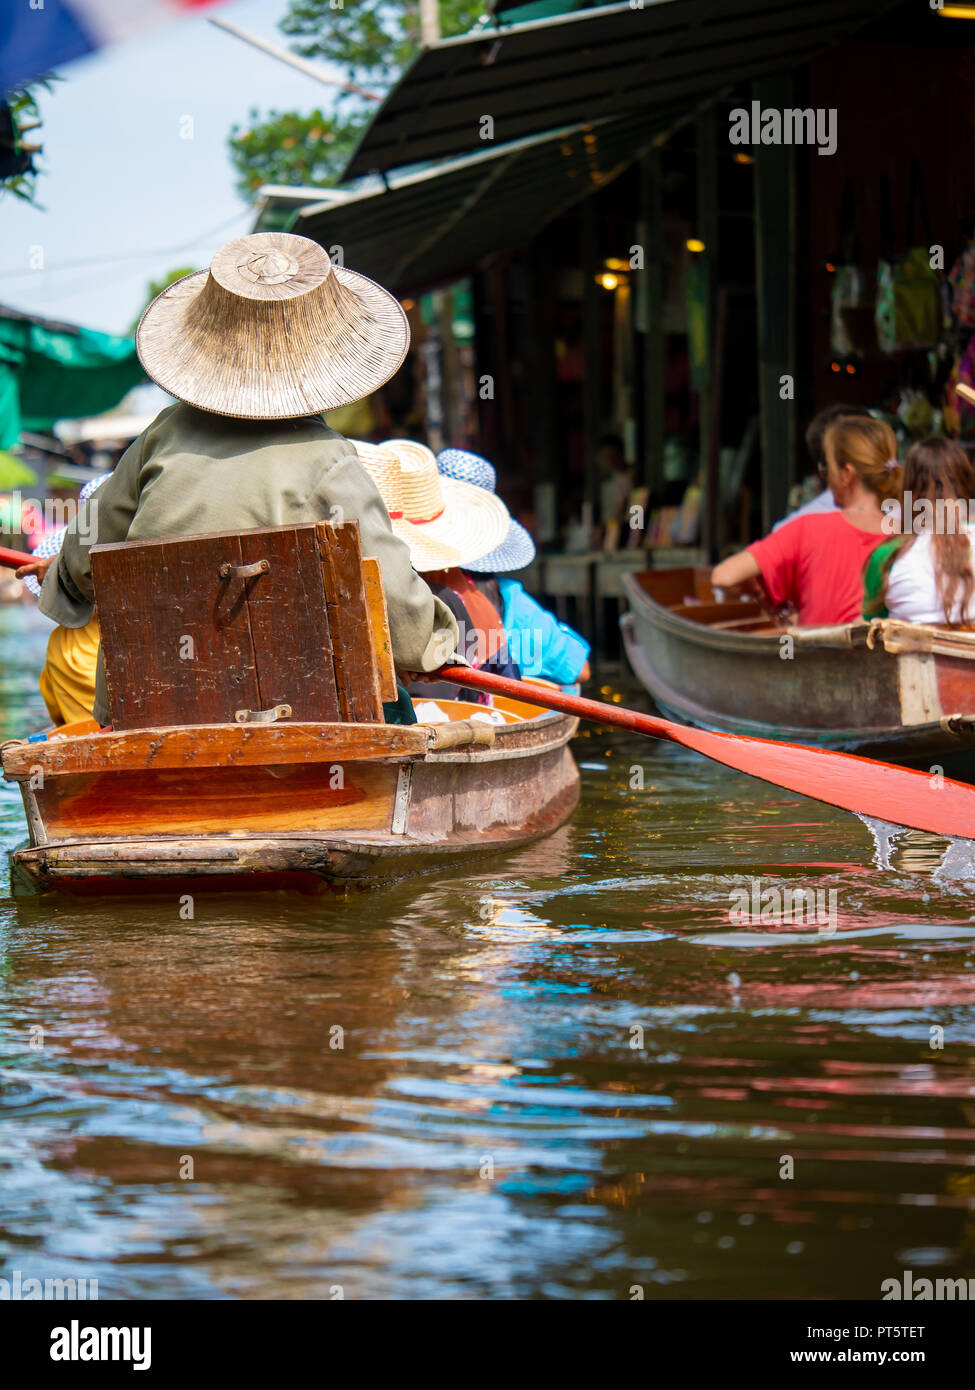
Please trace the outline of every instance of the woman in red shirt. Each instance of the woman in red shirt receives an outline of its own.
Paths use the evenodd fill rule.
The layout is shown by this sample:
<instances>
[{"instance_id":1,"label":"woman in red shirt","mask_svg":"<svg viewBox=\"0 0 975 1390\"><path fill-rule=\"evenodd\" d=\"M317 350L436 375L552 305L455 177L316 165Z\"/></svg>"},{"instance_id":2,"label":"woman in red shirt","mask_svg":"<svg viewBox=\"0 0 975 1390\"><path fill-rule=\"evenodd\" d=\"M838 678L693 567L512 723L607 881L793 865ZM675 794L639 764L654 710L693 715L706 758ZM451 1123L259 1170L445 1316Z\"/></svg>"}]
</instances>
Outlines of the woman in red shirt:
<instances>
[{"instance_id":1,"label":"woman in red shirt","mask_svg":"<svg viewBox=\"0 0 975 1390\"><path fill-rule=\"evenodd\" d=\"M901 470L897 460L897 440L885 423L866 417L844 417L830 425L825 435L826 481L840 510L799 517L714 567L711 586L726 589L759 577L774 607L793 607L799 626L846 624L860 620L864 569L872 550L894 529L881 504L901 494Z\"/></svg>"}]
</instances>

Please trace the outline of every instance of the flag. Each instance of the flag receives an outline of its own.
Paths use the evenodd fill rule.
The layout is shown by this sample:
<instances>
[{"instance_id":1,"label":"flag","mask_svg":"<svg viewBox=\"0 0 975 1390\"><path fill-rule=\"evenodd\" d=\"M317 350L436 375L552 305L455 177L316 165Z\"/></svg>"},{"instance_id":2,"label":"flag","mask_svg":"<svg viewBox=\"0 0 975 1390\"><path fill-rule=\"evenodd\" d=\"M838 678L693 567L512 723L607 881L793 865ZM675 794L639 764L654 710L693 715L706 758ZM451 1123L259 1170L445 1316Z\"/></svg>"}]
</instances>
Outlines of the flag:
<instances>
[{"instance_id":1,"label":"flag","mask_svg":"<svg viewBox=\"0 0 975 1390\"><path fill-rule=\"evenodd\" d=\"M222 0L2 0L0 7L0 94L35 79L67 62L121 41L140 35L160 23L201 10Z\"/></svg>"}]
</instances>

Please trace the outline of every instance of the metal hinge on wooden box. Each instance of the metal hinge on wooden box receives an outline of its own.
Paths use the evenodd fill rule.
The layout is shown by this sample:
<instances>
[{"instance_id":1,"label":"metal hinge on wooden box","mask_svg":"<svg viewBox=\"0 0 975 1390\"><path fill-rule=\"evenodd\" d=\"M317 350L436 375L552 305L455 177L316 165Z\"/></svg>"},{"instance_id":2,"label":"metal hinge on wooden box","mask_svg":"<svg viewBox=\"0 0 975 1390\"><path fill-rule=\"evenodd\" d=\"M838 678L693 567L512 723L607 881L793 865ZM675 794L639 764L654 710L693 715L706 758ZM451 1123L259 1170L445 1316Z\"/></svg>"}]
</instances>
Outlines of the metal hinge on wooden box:
<instances>
[{"instance_id":1,"label":"metal hinge on wooden box","mask_svg":"<svg viewBox=\"0 0 975 1390\"><path fill-rule=\"evenodd\" d=\"M119 730L178 725L266 722L289 718L300 722L382 722L382 701L397 698L391 648L378 562L361 556L357 521L335 525L322 523L93 546L90 553L97 608L106 615L100 635L113 724Z\"/></svg>"}]
</instances>

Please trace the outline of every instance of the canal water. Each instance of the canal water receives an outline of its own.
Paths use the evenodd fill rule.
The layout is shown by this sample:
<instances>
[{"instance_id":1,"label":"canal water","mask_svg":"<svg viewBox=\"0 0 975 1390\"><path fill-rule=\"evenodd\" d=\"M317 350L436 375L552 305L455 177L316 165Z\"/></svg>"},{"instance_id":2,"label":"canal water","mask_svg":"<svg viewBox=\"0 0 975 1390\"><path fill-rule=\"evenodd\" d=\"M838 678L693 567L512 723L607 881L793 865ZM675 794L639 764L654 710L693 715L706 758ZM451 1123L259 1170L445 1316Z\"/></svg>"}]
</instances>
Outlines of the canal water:
<instances>
[{"instance_id":1,"label":"canal water","mask_svg":"<svg viewBox=\"0 0 975 1390\"><path fill-rule=\"evenodd\" d=\"M885 869L870 830L856 818L772 789L667 746L592 732L576 740L584 798L570 825L529 851L377 890L298 896L198 898L190 921L174 897L75 904L10 897L6 873L0 891L0 1275L96 1279L101 1298L879 1298L884 1279L975 1277L975 890L963 846L942 871L943 842L913 834L894 844ZM31 608L0 610L0 689L4 737L44 723L34 684L47 629ZM2 844L8 850L26 833L16 788L1 788Z\"/></svg>"}]
</instances>

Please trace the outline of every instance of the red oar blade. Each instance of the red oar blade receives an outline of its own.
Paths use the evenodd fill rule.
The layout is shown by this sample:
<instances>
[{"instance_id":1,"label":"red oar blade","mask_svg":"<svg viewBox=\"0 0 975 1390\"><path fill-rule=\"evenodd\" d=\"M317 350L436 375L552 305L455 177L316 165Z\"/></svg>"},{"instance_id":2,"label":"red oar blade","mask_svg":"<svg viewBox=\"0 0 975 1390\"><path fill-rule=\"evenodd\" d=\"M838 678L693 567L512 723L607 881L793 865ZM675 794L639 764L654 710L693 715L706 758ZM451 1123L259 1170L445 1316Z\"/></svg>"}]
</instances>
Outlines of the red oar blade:
<instances>
[{"instance_id":1,"label":"red oar blade","mask_svg":"<svg viewBox=\"0 0 975 1390\"><path fill-rule=\"evenodd\" d=\"M443 678L594 721L681 744L715 761L769 783L861 815L943 835L975 839L975 787L918 770L906 769L852 754L732 734L705 731L586 698L468 668L444 668Z\"/></svg>"},{"instance_id":2,"label":"red oar blade","mask_svg":"<svg viewBox=\"0 0 975 1390\"><path fill-rule=\"evenodd\" d=\"M907 769L855 755L835 751L680 727L680 734L675 740L717 761L772 784L859 814L942 835L975 838L975 787L923 771Z\"/></svg>"}]
</instances>

